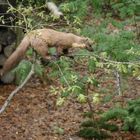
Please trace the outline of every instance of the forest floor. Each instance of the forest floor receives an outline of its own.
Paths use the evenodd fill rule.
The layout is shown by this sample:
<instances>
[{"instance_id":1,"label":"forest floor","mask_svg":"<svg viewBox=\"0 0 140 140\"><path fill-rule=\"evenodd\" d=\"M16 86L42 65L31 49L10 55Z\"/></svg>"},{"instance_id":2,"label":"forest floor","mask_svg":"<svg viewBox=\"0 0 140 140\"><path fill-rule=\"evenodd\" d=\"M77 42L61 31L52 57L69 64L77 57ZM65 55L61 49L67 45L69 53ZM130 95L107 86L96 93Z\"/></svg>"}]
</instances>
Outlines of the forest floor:
<instances>
[{"instance_id":1,"label":"forest floor","mask_svg":"<svg viewBox=\"0 0 140 140\"><path fill-rule=\"evenodd\" d=\"M83 117L82 112L87 110L87 106L79 104L76 100L71 99L66 102L62 107L56 107L56 96L49 93L49 91L51 84L42 84L38 78L32 78L22 90L15 96L10 105L4 113L0 115L0 140L85 140L75 135L79 128L80 122L82 122L84 118ZM124 96L120 98L125 102L131 99L135 98L140 97L140 81L136 80L129 80L129 89L124 92ZM131 133L120 131L111 133L111 138L107 140L140 140L140 135L138 135ZM0 86L0 107L2 105L12 90L13 91L16 87L13 85L6 85L4 86ZM116 100L121 100L116 98L105 105L97 106L96 109L100 108L101 109L106 110L112 106Z\"/></svg>"}]
</instances>

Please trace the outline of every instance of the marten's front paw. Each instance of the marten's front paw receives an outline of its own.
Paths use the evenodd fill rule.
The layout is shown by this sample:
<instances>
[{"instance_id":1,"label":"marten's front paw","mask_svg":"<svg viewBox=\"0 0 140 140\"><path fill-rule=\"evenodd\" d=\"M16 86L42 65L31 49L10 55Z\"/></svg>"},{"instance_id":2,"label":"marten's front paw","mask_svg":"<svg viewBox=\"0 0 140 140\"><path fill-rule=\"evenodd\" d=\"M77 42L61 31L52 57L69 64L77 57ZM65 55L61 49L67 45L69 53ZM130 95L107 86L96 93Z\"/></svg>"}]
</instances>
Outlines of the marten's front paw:
<instances>
[{"instance_id":1,"label":"marten's front paw","mask_svg":"<svg viewBox=\"0 0 140 140\"><path fill-rule=\"evenodd\" d=\"M51 56L52 59L50 59L55 61L60 59L59 58L62 56L56 54Z\"/></svg>"}]
</instances>

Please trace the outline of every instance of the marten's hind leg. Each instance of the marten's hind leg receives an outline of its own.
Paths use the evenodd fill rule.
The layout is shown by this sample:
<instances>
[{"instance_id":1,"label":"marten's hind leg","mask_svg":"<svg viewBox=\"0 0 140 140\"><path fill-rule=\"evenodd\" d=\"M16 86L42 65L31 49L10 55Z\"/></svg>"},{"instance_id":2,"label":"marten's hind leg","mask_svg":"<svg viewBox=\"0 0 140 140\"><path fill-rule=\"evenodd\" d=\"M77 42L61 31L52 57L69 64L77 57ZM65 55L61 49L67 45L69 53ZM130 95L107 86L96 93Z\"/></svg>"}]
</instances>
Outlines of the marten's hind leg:
<instances>
[{"instance_id":1,"label":"marten's hind leg","mask_svg":"<svg viewBox=\"0 0 140 140\"><path fill-rule=\"evenodd\" d=\"M48 51L48 48L43 46L38 46L40 47L34 50L36 50L39 55L40 53L41 59L40 60L43 65L48 65L52 59Z\"/></svg>"}]
</instances>

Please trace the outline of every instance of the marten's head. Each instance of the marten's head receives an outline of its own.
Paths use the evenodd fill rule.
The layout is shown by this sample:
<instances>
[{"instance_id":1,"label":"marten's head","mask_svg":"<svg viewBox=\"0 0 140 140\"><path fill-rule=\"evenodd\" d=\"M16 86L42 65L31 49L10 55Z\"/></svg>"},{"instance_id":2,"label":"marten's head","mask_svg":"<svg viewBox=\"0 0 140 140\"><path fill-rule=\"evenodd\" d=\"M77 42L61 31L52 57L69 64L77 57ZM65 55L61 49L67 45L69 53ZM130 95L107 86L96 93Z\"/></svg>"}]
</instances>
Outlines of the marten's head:
<instances>
[{"instance_id":1,"label":"marten's head","mask_svg":"<svg viewBox=\"0 0 140 140\"><path fill-rule=\"evenodd\" d=\"M85 48L90 51L94 51L93 50L92 46L94 42L90 39L88 38L83 37L79 39L78 42L72 44L72 47L75 48Z\"/></svg>"},{"instance_id":2,"label":"marten's head","mask_svg":"<svg viewBox=\"0 0 140 140\"><path fill-rule=\"evenodd\" d=\"M88 38L84 38L83 37L82 42L85 46L86 49L90 51L94 51L93 50L92 46L94 42L90 39Z\"/></svg>"}]
</instances>

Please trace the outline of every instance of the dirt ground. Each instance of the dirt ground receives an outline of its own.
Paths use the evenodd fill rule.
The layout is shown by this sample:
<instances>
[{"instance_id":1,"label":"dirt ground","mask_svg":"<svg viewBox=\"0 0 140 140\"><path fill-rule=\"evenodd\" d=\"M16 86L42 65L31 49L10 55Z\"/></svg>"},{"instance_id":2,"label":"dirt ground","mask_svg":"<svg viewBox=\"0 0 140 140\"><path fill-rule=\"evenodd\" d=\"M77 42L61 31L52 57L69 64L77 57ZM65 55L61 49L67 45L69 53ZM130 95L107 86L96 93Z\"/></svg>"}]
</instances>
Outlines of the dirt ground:
<instances>
[{"instance_id":1,"label":"dirt ground","mask_svg":"<svg viewBox=\"0 0 140 140\"><path fill-rule=\"evenodd\" d=\"M83 109L80 104L76 101L71 100L65 103L63 107L55 107L56 96L49 94L50 85L44 85L39 82L38 79L33 79L32 81L28 82L26 86L15 96L10 105L4 113L0 115L0 140L85 140L74 135L77 131L80 123L83 119L81 112ZM111 140L140 140L140 136L130 133L119 132L112 134ZM4 86L0 86L0 105L1 107L5 100L8 96L11 91L15 89L15 85L6 85ZM135 81L135 84L133 82L129 84L135 85L135 87L131 88L132 94L131 92L129 99L135 95L133 93L136 93L135 97L140 97L140 81Z\"/></svg>"}]
</instances>

